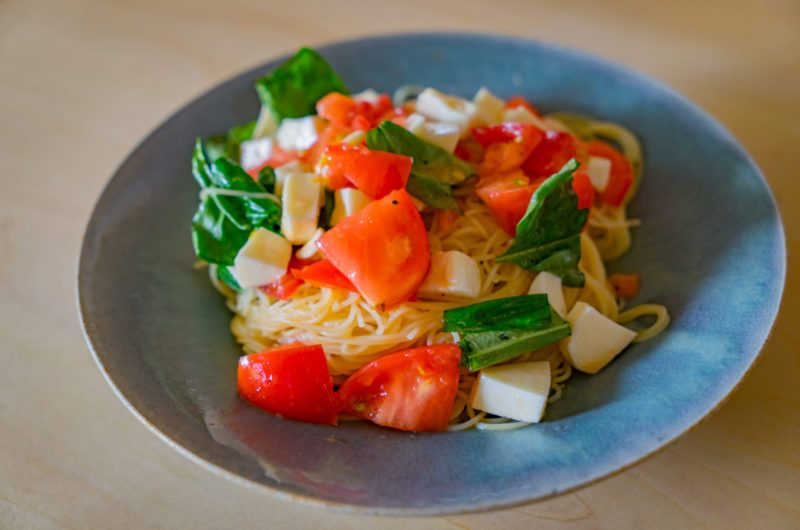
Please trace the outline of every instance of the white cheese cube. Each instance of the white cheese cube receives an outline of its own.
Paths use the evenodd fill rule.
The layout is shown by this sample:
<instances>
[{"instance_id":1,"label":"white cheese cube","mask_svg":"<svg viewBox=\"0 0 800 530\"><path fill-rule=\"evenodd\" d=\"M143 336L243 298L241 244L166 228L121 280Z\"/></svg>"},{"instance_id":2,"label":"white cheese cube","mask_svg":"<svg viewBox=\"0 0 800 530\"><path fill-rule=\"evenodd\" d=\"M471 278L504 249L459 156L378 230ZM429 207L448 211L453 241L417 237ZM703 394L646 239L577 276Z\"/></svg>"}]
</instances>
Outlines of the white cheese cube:
<instances>
[{"instance_id":1,"label":"white cheese cube","mask_svg":"<svg viewBox=\"0 0 800 530\"><path fill-rule=\"evenodd\" d=\"M547 402L551 381L550 364L546 361L517 363L485 368L481 370L470 396L470 404L475 409L499 416L530 423L538 423L543 416Z\"/></svg>"},{"instance_id":2,"label":"white cheese cube","mask_svg":"<svg viewBox=\"0 0 800 530\"><path fill-rule=\"evenodd\" d=\"M593 186L597 191L602 192L607 188L610 176L611 168L611 162L609 159L602 157L597 157L591 156L587 162L585 170Z\"/></svg>"},{"instance_id":3,"label":"white cheese cube","mask_svg":"<svg viewBox=\"0 0 800 530\"><path fill-rule=\"evenodd\" d=\"M377 103L380 95L378 92L372 89L367 89L363 91L352 95L353 100L358 101L363 101L368 103L373 104Z\"/></svg>"},{"instance_id":4,"label":"white cheese cube","mask_svg":"<svg viewBox=\"0 0 800 530\"><path fill-rule=\"evenodd\" d=\"M313 173L291 173L285 178L282 191L282 207L281 230L286 238L293 244L304 244L312 237L317 228L317 222L320 206L320 192L321 186L316 177Z\"/></svg>"},{"instance_id":5,"label":"white cheese cube","mask_svg":"<svg viewBox=\"0 0 800 530\"><path fill-rule=\"evenodd\" d=\"M447 95L432 88L427 88L417 97L415 110L427 118L437 121L453 124L459 127L460 133L462 136L469 130L475 118L476 110L473 102L454 96Z\"/></svg>"},{"instance_id":6,"label":"white cheese cube","mask_svg":"<svg viewBox=\"0 0 800 530\"><path fill-rule=\"evenodd\" d=\"M240 144L240 164L243 169L248 170L261 166L272 156L274 149L274 139L267 137L262 138L258 138L245 141Z\"/></svg>"},{"instance_id":7,"label":"white cheese cube","mask_svg":"<svg viewBox=\"0 0 800 530\"><path fill-rule=\"evenodd\" d=\"M230 270L239 285L243 288L251 288L266 285L285 274L291 257L292 245L284 238L279 235L264 228L260 228L253 231L245 245L240 249L234 261L234 265Z\"/></svg>"},{"instance_id":8,"label":"white cheese cube","mask_svg":"<svg viewBox=\"0 0 800 530\"><path fill-rule=\"evenodd\" d=\"M324 230L322 228L318 228L306 243L296 251L296 257L300 259L307 260L313 259L319 255L319 249L315 242L324 234Z\"/></svg>"},{"instance_id":9,"label":"white cheese cube","mask_svg":"<svg viewBox=\"0 0 800 530\"><path fill-rule=\"evenodd\" d=\"M359 211L372 201L371 199L362 192L354 188L343 188L335 192L335 205L331 217L331 224L335 226L344 218Z\"/></svg>"},{"instance_id":10,"label":"white cheese cube","mask_svg":"<svg viewBox=\"0 0 800 530\"><path fill-rule=\"evenodd\" d=\"M271 110L266 106L262 104L260 111L253 133L253 138L260 138L273 135L277 128L277 123Z\"/></svg>"},{"instance_id":11,"label":"white cheese cube","mask_svg":"<svg viewBox=\"0 0 800 530\"><path fill-rule=\"evenodd\" d=\"M589 373L596 373L612 360L636 337L636 333L606 317L589 304L578 301L566 317L572 328L571 336L562 340L561 349L567 361L578 370Z\"/></svg>"},{"instance_id":12,"label":"white cheese cube","mask_svg":"<svg viewBox=\"0 0 800 530\"><path fill-rule=\"evenodd\" d=\"M460 251L432 252L429 272L418 290L418 297L426 299L440 299L449 296L454 296L466 298L475 298L480 294L481 280L480 271L476 260Z\"/></svg>"},{"instance_id":13,"label":"white cheese cube","mask_svg":"<svg viewBox=\"0 0 800 530\"><path fill-rule=\"evenodd\" d=\"M318 138L319 133L324 125L322 120L316 116L305 116L307 117L293 119L288 117L282 121L277 131L276 136L277 141L281 149L288 151L302 151L308 149L314 145Z\"/></svg>"},{"instance_id":14,"label":"white cheese cube","mask_svg":"<svg viewBox=\"0 0 800 530\"><path fill-rule=\"evenodd\" d=\"M550 128L543 120L531 112L523 106L519 106L514 108L504 109L502 119L503 122L509 122L527 124L531 124L542 130L546 130Z\"/></svg>"},{"instance_id":15,"label":"white cheese cube","mask_svg":"<svg viewBox=\"0 0 800 530\"><path fill-rule=\"evenodd\" d=\"M566 307L563 292L561 278L549 272L539 272L534 280L531 284L529 289L528 294L543 294L547 295L548 301L558 315L562 318L566 318Z\"/></svg>"},{"instance_id":16,"label":"white cheese cube","mask_svg":"<svg viewBox=\"0 0 800 530\"><path fill-rule=\"evenodd\" d=\"M423 120L415 120L406 123L408 130L420 138L428 142L438 146L451 153L455 150L456 145L461 135L461 130L457 125L450 123L426 121L419 114L415 114Z\"/></svg>"},{"instance_id":17,"label":"white cheese cube","mask_svg":"<svg viewBox=\"0 0 800 530\"><path fill-rule=\"evenodd\" d=\"M487 88L483 87L476 93L473 99L475 106L477 119L480 125L484 125L491 126L496 125L502 121L505 102L493 94Z\"/></svg>"}]
</instances>

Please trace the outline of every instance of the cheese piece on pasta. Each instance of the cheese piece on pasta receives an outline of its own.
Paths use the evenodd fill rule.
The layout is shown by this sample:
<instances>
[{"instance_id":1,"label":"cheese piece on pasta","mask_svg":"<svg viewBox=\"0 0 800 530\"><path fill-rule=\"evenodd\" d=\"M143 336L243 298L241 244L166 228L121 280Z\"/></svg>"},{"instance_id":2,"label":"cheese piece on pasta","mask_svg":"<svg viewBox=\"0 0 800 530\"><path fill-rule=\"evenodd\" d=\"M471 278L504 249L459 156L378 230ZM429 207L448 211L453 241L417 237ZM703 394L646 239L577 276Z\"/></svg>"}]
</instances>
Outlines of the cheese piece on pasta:
<instances>
[{"instance_id":1,"label":"cheese piece on pasta","mask_svg":"<svg viewBox=\"0 0 800 530\"><path fill-rule=\"evenodd\" d=\"M568 362L576 369L589 373L595 374L610 362L636 337L636 333L606 317L590 305L582 301L578 301L567 316L566 320L570 323L572 330L571 335L561 341L561 350Z\"/></svg>"},{"instance_id":2,"label":"cheese piece on pasta","mask_svg":"<svg viewBox=\"0 0 800 530\"><path fill-rule=\"evenodd\" d=\"M471 257L459 251L432 252L429 272L418 290L418 297L426 299L439 299L449 296L468 298L475 298L480 294L481 278L477 262Z\"/></svg>"},{"instance_id":3,"label":"cheese piece on pasta","mask_svg":"<svg viewBox=\"0 0 800 530\"><path fill-rule=\"evenodd\" d=\"M291 173L285 178L282 191L282 207L281 230L285 237L293 244L304 244L312 237L316 230L320 206L320 194L321 186L316 177L313 173Z\"/></svg>"},{"instance_id":4,"label":"cheese piece on pasta","mask_svg":"<svg viewBox=\"0 0 800 530\"><path fill-rule=\"evenodd\" d=\"M491 126L496 125L502 121L503 117L503 112L505 105L504 101L493 94L487 88L483 87L476 93L473 99L475 106L477 119L480 125Z\"/></svg>"},{"instance_id":5,"label":"cheese piece on pasta","mask_svg":"<svg viewBox=\"0 0 800 530\"><path fill-rule=\"evenodd\" d=\"M274 139L267 137L263 138L258 138L245 141L240 144L240 164L244 170L248 170L260 167L272 156L274 149Z\"/></svg>"},{"instance_id":6,"label":"cheese piece on pasta","mask_svg":"<svg viewBox=\"0 0 800 530\"><path fill-rule=\"evenodd\" d=\"M453 124L458 127L462 136L467 133L475 118L475 103L458 97L445 94L433 88L427 88L417 97L415 111L428 118L437 121Z\"/></svg>"},{"instance_id":7,"label":"cheese piece on pasta","mask_svg":"<svg viewBox=\"0 0 800 530\"><path fill-rule=\"evenodd\" d=\"M515 363L485 368L481 370L470 395L470 404L475 409L499 416L519 421L533 423L539 422L543 416L547 402L551 383L550 363L546 361Z\"/></svg>"},{"instance_id":8,"label":"cheese piece on pasta","mask_svg":"<svg viewBox=\"0 0 800 530\"><path fill-rule=\"evenodd\" d=\"M239 285L243 288L251 288L266 285L283 275L286 271L291 257L292 245L284 238L279 235L264 228L260 228L253 231L245 245L240 249L235 258L231 272Z\"/></svg>"},{"instance_id":9,"label":"cheese piece on pasta","mask_svg":"<svg viewBox=\"0 0 800 530\"><path fill-rule=\"evenodd\" d=\"M339 223L342 219L359 211L372 201L371 199L361 191L355 188L343 188L335 192L335 204L333 212L331 216L331 224L334 226Z\"/></svg>"},{"instance_id":10,"label":"cheese piece on pasta","mask_svg":"<svg viewBox=\"0 0 800 530\"><path fill-rule=\"evenodd\" d=\"M566 307L563 292L561 278L551 273L545 271L539 272L534 280L531 284L527 294L543 294L547 295L548 301L557 314L562 318L566 318Z\"/></svg>"}]
</instances>

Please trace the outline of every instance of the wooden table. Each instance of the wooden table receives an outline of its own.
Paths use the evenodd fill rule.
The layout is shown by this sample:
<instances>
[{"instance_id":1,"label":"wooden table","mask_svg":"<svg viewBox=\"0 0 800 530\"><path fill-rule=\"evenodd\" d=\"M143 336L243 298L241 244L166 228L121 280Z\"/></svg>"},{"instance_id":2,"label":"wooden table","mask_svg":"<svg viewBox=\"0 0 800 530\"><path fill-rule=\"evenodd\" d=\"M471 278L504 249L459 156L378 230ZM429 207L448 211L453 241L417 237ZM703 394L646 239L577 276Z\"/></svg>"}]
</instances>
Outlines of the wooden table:
<instances>
[{"instance_id":1,"label":"wooden table","mask_svg":"<svg viewBox=\"0 0 800 530\"><path fill-rule=\"evenodd\" d=\"M2 0L0 8L0 328L0 528L254 528L258 527L435 528L800 528L800 274L800 4L795 0L646 3L634 1L488 2L477 0L406 0L392 4L285 0L180 2L176 0L46 2L42 0ZM572 46L617 61L667 82L703 106L732 130L762 166L782 208L791 256L787 288L777 326L758 366L721 411L657 456L611 479L550 501L495 513L413 520L354 517L286 503L221 478L187 460L151 434L117 400L95 366L84 343L76 314L75 279L80 239L94 201L119 162L157 123L195 96L245 68L306 43L316 44L359 35L422 29L476 30L526 36Z\"/></svg>"}]
</instances>

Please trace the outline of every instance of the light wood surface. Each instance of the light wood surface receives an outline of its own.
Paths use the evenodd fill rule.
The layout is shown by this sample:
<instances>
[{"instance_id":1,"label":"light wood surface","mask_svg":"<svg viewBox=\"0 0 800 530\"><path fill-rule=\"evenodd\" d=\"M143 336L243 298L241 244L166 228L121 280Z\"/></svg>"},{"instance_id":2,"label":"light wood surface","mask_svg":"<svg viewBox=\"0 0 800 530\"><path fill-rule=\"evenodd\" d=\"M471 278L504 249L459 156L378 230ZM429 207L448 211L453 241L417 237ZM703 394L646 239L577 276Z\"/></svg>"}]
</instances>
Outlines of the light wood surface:
<instances>
[{"instance_id":1,"label":"light wood surface","mask_svg":"<svg viewBox=\"0 0 800 530\"><path fill-rule=\"evenodd\" d=\"M702 2L679 0L668 2L610 1L510 2L478 0L406 0L394 3L339 1L101 1L0 0L0 387L0 528L401 528L412 525L417 528L800 528L800 276L800 161L800 4L795 0ZM115 397L88 354L76 317L75 278L80 238L95 199L120 161L155 125L192 98L247 67L307 43L312 45L354 36L421 29L475 30L532 37L572 46L617 61L667 82L700 104L732 130L763 168L782 208L791 259L782 313L761 361L721 411L655 457L613 478L554 500L494 513L414 520L355 517L278 501L259 491L228 482L180 456L140 425Z\"/></svg>"}]
</instances>

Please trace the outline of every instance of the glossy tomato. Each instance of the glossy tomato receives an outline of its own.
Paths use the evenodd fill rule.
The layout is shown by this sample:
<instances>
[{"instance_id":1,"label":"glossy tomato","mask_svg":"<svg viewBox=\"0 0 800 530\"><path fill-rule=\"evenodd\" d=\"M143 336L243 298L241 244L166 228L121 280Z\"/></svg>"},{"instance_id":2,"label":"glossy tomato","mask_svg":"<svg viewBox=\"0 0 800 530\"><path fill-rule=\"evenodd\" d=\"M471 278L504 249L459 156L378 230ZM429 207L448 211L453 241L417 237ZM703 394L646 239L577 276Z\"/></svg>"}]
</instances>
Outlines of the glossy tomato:
<instances>
[{"instance_id":1,"label":"glossy tomato","mask_svg":"<svg viewBox=\"0 0 800 530\"><path fill-rule=\"evenodd\" d=\"M541 114L536 107L523 97L519 96L515 96L506 101L505 107L510 109L513 108L523 107L529 111L533 114L537 116L541 116Z\"/></svg>"},{"instance_id":2,"label":"glossy tomato","mask_svg":"<svg viewBox=\"0 0 800 530\"><path fill-rule=\"evenodd\" d=\"M542 177L533 181L519 170L509 174L489 179L481 179L476 187L476 195L488 206L501 228L513 237L516 233L516 227L526 211L533 193L546 178Z\"/></svg>"},{"instance_id":3,"label":"glossy tomato","mask_svg":"<svg viewBox=\"0 0 800 530\"><path fill-rule=\"evenodd\" d=\"M460 349L455 345L436 345L416 348L387 355L364 366L351 375L339 389L338 394L341 412L370 420L380 425L408 431L444 431L449 422L458 385L459 373Z\"/></svg>"},{"instance_id":4,"label":"glossy tomato","mask_svg":"<svg viewBox=\"0 0 800 530\"><path fill-rule=\"evenodd\" d=\"M479 175L492 175L504 173L518 169L528 158L542 141L545 135L543 131L530 124L506 123L491 127L477 128L473 131L473 135L485 148L484 156L479 168Z\"/></svg>"},{"instance_id":5,"label":"glossy tomato","mask_svg":"<svg viewBox=\"0 0 800 530\"><path fill-rule=\"evenodd\" d=\"M330 145L325 148L326 168L324 172L328 180L333 188L344 179L360 190L369 197L375 199L382 198L393 190L405 188L411 171L412 161L411 157L380 151L374 151L362 146L352 146L344 144Z\"/></svg>"},{"instance_id":6,"label":"glossy tomato","mask_svg":"<svg viewBox=\"0 0 800 530\"><path fill-rule=\"evenodd\" d=\"M606 188L600 195L602 201L613 206L621 206L623 203L633 183L633 172L630 164L626 158L616 149L607 143L600 141L590 141L585 146L586 151L589 156L608 158L611 162L611 166L609 182Z\"/></svg>"},{"instance_id":7,"label":"glossy tomato","mask_svg":"<svg viewBox=\"0 0 800 530\"><path fill-rule=\"evenodd\" d=\"M345 218L321 237L317 244L326 258L355 285L359 292L373 305L390 306L406 301L414 294L426 275L430 261L429 243L425 226L419 213L405 190L396 190L380 200L374 201L360 211Z\"/></svg>"},{"instance_id":8,"label":"glossy tomato","mask_svg":"<svg viewBox=\"0 0 800 530\"><path fill-rule=\"evenodd\" d=\"M561 131L548 130L541 141L522 165L523 171L531 177L548 177L558 172L570 159L575 158L578 152L578 142L572 135Z\"/></svg>"},{"instance_id":9,"label":"glossy tomato","mask_svg":"<svg viewBox=\"0 0 800 530\"><path fill-rule=\"evenodd\" d=\"M240 358L237 373L238 393L249 402L269 412L294 420L335 425L337 421L337 408L333 390L333 384L322 347L317 345L291 344Z\"/></svg>"},{"instance_id":10,"label":"glossy tomato","mask_svg":"<svg viewBox=\"0 0 800 530\"><path fill-rule=\"evenodd\" d=\"M350 280L335 268L329 260L321 260L300 269L292 269L292 274L298 279L318 287L325 287L356 292L357 290Z\"/></svg>"},{"instance_id":11,"label":"glossy tomato","mask_svg":"<svg viewBox=\"0 0 800 530\"><path fill-rule=\"evenodd\" d=\"M389 113L393 111L391 99L386 93L378 95L375 101L359 100L335 92L327 95L319 100L316 105L318 115L333 124L356 130L368 130L376 126Z\"/></svg>"},{"instance_id":12,"label":"glossy tomato","mask_svg":"<svg viewBox=\"0 0 800 530\"><path fill-rule=\"evenodd\" d=\"M594 189L588 176L584 171L580 169L574 172L572 183L573 191L578 195L578 202L577 207L580 209L588 209L593 205L595 193Z\"/></svg>"}]
</instances>

